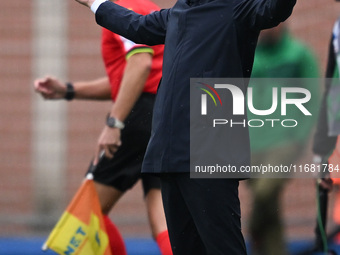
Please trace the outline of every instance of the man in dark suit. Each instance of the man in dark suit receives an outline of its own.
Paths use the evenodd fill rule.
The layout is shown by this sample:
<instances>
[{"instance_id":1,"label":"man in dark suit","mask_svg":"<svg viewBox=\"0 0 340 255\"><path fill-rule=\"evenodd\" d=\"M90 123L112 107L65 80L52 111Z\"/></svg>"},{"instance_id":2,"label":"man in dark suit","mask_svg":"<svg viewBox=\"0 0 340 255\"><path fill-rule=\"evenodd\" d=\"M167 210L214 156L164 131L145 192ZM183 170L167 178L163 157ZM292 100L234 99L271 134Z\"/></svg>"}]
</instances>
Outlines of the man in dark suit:
<instances>
[{"instance_id":1,"label":"man in dark suit","mask_svg":"<svg viewBox=\"0 0 340 255\"><path fill-rule=\"evenodd\" d=\"M163 76L159 87L154 109L152 134L143 164L142 172L160 175L161 179L163 201L173 253L177 255L199 254L226 255L239 255L246 254L246 250L240 224L240 205L238 197L238 179L192 179L189 174L190 164L190 78L199 77L215 78L219 77L238 78L246 78L250 77L259 30L275 26L289 17L297 0L179 0L173 7L143 16L105 0L75 0L89 7L95 13L98 24L137 43L142 43L150 45L165 44L163 63ZM230 140L222 152L226 164L238 167L249 165L250 157L248 128L231 129ZM118 145L107 143L104 147L107 154ZM247 81L238 85L244 95L247 88Z\"/></svg>"}]
</instances>

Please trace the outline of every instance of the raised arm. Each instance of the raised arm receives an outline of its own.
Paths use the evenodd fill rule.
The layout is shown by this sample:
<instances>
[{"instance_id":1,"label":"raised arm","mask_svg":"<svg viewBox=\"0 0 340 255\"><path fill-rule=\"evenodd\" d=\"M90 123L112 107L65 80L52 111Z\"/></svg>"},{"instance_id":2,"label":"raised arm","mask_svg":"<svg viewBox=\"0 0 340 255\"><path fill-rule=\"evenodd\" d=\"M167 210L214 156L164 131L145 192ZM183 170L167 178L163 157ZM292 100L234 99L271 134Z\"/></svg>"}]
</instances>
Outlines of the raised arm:
<instances>
[{"instance_id":1,"label":"raised arm","mask_svg":"<svg viewBox=\"0 0 340 255\"><path fill-rule=\"evenodd\" d=\"M252 29L259 30L270 28L276 26L281 22L285 21L291 14L297 0L255 0L251 1L247 0L241 0L236 6L234 10L235 17L239 22L246 23L248 27Z\"/></svg>"},{"instance_id":2,"label":"raised arm","mask_svg":"<svg viewBox=\"0 0 340 255\"><path fill-rule=\"evenodd\" d=\"M96 0L76 0L77 2L90 8L93 4L95 1Z\"/></svg>"},{"instance_id":3,"label":"raised arm","mask_svg":"<svg viewBox=\"0 0 340 255\"><path fill-rule=\"evenodd\" d=\"M144 44L151 45L164 44L169 11L171 10L163 10L154 12L147 15L141 15L118 5L110 1L100 0L75 0L78 2L90 8L96 14L96 22L101 26L134 42Z\"/></svg>"}]
</instances>

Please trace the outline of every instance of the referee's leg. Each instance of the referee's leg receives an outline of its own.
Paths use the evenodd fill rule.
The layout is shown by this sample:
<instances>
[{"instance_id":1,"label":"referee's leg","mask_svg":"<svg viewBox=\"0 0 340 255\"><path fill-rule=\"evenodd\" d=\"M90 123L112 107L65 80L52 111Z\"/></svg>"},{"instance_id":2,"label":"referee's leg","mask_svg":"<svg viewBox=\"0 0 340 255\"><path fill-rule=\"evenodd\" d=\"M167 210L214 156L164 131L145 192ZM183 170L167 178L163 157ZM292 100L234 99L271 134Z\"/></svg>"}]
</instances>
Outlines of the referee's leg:
<instances>
[{"instance_id":1,"label":"referee's leg","mask_svg":"<svg viewBox=\"0 0 340 255\"><path fill-rule=\"evenodd\" d=\"M220 255L242 255L246 254L246 249L244 239L241 231L240 214L240 205L238 195L238 181L233 179L190 179L190 174L166 174L161 177L163 200L168 225L170 240L173 246L174 255L195 254Z\"/></svg>"}]
</instances>

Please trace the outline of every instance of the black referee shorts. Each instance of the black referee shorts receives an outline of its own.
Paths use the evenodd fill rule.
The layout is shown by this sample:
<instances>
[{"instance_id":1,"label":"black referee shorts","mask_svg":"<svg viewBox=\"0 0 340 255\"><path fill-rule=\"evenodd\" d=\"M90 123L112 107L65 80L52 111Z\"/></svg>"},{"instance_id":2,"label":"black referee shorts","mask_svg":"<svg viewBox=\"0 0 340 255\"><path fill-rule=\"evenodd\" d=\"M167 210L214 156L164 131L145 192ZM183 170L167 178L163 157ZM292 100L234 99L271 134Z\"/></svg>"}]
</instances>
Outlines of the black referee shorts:
<instances>
[{"instance_id":1,"label":"black referee shorts","mask_svg":"<svg viewBox=\"0 0 340 255\"><path fill-rule=\"evenodd\" d=\"M150 189L155 188L160 189L160 182L158 177L148 174L141 174L141 169L142 163L151 132L152 114L155 97L155 94L143 93L138 100L129 115L125 121L125 126L121 133L121 138L122 144L117 151L112 159L104 158L98 164L94 173L94 180L99 183L113 187L123 192L133 187L136 182L141 178L143 183L144 194L146 195Z\"/></svg>"}]
</instances>

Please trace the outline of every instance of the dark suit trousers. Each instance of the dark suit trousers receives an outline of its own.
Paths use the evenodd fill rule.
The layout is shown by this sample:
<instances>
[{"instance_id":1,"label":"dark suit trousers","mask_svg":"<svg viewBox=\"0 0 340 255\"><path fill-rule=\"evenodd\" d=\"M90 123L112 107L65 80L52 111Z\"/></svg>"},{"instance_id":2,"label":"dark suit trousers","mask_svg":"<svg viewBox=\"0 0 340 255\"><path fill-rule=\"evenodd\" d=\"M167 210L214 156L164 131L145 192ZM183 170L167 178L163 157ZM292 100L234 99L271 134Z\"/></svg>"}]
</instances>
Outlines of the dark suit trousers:
<instances>
[{"instance_id":1,"label":"dark suit trousers","mask_svg":"<svg viewBox=\"0 0 340 255\"><path fill-rule=\"evenodd\" d=\"M174 255L242 255L246 254L245 242L241 232L240 213L240 204L238 196L238 180L232 179L190 179L189 173L170 173L168 174L161 174L161 184L162 194L165 212L169 233L170 240Z\"/></svg>"}]
</instances>

